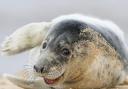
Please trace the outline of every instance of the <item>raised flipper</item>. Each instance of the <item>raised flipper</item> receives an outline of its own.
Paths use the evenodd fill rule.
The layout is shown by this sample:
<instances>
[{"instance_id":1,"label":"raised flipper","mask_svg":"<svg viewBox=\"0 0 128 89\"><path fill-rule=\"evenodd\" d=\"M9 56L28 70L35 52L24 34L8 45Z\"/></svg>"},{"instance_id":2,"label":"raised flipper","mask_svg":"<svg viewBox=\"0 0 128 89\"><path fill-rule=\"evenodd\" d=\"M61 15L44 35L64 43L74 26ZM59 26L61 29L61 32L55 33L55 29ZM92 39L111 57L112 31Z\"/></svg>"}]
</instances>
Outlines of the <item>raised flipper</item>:
<instances>
[{"instance_id":1,"label":"raised flipper","mask_svg":"<svg viewBox=\"0 0 128 89\"><path fill-rule=\"evenodd\" d=\"M5 39L1 46L1 49L0 50L2 55L11 55L19 53L25 51L34 47L38 45L40 45L43 40L43 39L45 36L50 26L50 23L46 22L43 22L39 23L32 23L24 26L16 30L15 32Z\"/></svg>"}]
</instances>

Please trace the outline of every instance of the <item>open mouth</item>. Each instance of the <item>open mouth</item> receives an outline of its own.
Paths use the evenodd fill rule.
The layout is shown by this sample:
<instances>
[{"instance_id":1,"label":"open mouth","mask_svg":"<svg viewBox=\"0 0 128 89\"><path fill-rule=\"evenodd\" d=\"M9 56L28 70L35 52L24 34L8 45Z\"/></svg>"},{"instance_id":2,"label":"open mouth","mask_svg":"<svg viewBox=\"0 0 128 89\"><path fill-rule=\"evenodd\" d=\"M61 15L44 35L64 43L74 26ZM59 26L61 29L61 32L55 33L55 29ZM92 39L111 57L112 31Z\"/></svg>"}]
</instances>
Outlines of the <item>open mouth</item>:
<instances>
[{"instance_id":1,"label":"open mouth","mask_svg":"<svg viewBox=\"0 0 128 89\"><path fill-rule=\"evenodd\" d=\"M54 84L58 82L64 75L64 72L62 75L54 79L45 78L44 76L44 79L45 83L51 85L49 84Z\"/></svg>"}]
</instances>

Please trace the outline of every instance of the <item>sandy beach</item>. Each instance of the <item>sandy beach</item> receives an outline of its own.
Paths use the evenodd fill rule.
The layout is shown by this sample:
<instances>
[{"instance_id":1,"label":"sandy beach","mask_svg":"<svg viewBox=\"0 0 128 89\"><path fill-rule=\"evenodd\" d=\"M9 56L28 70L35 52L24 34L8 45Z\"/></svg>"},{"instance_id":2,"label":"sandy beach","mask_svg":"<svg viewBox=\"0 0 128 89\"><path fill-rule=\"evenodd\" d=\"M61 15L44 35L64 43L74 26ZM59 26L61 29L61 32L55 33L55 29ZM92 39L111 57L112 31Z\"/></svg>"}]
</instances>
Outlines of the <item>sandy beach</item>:
<instances>
[{"instance_id":1,"label":"sandy beach","mask_svg":"<svg viewBox=\"0 0 128 89\"><path fill-rule=\"evenodd\" d=\"M1 76L0 77L0 89L24 89L19 87L18 87L11 83L6 79ZM128 89L128 85L121 85L123 86L119 86L115 88L110 88L113 89Z\"/></svg>"}]
</instances>

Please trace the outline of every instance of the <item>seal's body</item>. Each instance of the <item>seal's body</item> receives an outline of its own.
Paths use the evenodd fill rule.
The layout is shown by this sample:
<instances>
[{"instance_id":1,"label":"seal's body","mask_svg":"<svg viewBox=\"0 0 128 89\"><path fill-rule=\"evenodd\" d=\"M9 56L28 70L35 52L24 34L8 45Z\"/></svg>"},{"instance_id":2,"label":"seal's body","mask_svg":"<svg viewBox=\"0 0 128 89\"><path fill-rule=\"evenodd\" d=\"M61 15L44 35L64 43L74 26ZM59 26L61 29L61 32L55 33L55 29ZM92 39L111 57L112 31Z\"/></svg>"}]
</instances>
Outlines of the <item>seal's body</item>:
<instances>
[{"instance_id":1,"label":"seal's body","mask_svg":"<svg viewBox=\"0 0 128 89\"><path fill-rule=\"evenodd\" d=\"M113 87L121 83L125 80L128 60L128 56L126 55L127 51L127 46L124 39L122 31L113 23L109 21L101 21L101 20L89 17L85 17L81 15L68 15L66 16L62 16L57 18L50 22L45 25L44 24L40 23L37 25L38 29L34 34L36 38L33 39L33 35L32 31L37 30L29 26L24 28L29 28L29 30L26 29L24 32L29 33L30 30L30 27L33 29L30 33L31 34L24 35L21 37L21 41L20 41L18 32L21 34L22 33L24 33L20 30L11 36L12 40L18 40L18 42L16 43L22 43L23 40L26 40L24 44L22 45L20 44L16 44L17 47L13 49L10 43L8 47L8 44L10 40L8 39L4 42L3 51L4 53L9 54L13 54L18 53L36 46L41 46L37 48L39 49L39 51L35 53L35 52L31 54L37 55L35 59L30 59L35 62L32 64L33 68L33 74L36 78L37 79L38 78L38 87L39 89L43 89L44 84L42 87L39 81L44 81L45 85L49 87L61 89L70 89L68 88L80 89L85 88L83 89L96 88L104 88ZM43 29L42 30L42 25L43 25ZM44 32L45 29L46 35Z\"/></svg>"}]
</instances>

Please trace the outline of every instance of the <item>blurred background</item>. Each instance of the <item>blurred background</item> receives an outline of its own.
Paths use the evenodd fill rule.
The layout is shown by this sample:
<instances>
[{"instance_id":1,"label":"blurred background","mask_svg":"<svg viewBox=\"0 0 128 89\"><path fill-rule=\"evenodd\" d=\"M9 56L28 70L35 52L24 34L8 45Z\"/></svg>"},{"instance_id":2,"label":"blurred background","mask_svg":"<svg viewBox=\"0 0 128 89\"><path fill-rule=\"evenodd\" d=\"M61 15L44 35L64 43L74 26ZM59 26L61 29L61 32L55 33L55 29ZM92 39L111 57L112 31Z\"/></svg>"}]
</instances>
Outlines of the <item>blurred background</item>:
<instances>
[{"instance_id":1,"label":"blurred background","mask_svg":"<svg viewBox=\"0 0 128 89\"><path fill-rule=\"evenodd\" d=\"M91 16L94 16L103 19L108 19L114 21L125 33L125 37L128 38L128 29L127 31L128 25L128 0L0 0L0 44L4 39L4 38L10 34L18 28L24 25L32 22L49 21L54 18L61 15L65 14L80 13ZM22 69L27 62L28 60L28 52L23 53L18 55L8 57L4 56L0 56L0 74L5 73L14 73L19 70Z\"/></svg>"}]
</instances>

